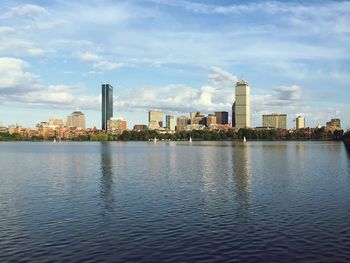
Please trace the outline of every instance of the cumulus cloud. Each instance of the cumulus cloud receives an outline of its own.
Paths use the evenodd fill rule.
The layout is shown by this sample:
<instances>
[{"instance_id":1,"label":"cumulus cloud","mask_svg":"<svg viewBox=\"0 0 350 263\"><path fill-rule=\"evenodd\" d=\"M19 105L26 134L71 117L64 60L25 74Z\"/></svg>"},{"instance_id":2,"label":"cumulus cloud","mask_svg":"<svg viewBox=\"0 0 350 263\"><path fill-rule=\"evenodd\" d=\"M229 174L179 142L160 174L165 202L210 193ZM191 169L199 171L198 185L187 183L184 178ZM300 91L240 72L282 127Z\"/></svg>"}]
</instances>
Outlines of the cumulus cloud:
<instances>
[{"instance_id":1,"label":"cumulus cloud","mask_svg":"<svg viewBox=\"0 0 350 263\"><path fill-rule=\"evenodd\" d=\"M93 64L93 68L94 68L102 70L109 71L120 68L126 65L123 63L119 63L111 62L106 60L102 60L102 61L97 62Z\"/></svg>"},{"instance_id":2,"label":"cumulus cloud","mask_svg":"<svg viewBox=\"0 0 350 263\"><path fill-rule=\"evenodd\" d=\"M65 26L68 25L68 22L63 20L59 20L57 21L53 21L42 23L33 23L25 27L28 29L39 30L46 30L57 29Z\"/></svg>"},{"instance_id":3,"label":"cumulus cloud","mask_svg":"<svg viewBox=\"0 0 350 263\"><path fill-rule=\"evenodd\" d=\"M229 72L222 69L218 67L211 67L208 75L208 79L216 86L227 87L234 87L234 86L237 81L237 77L233 75Z\"/></svg>"},{"instance_id":4,"label":"cumulus cloud","mask_svg":"<svg viewBox=\"0 0 350 263\"><path fill-rule=\"evenodd\" d=\"M6 34L14 32L14 29L12 27L4 26L0 26L0 37L2 34Z\"/></svg>"},{"instance_id":5,"label":"cumulus cloud","mask_svg":"<svg viewBox=\"0 0 350 263\"><path fill-rule=\"evenodd\" d=\"M19 103L30 105L41 105L47 107L66 107L68 108L78 104L81 99L80 95L84 87L81 85L50 85L46 87L43 85L39 77L26 70L31 66L24 61L20 59L9 57L0 57L0 101L4 102ZM84 104L89 100L89 96L83 96ZM89 101L94 101L91 97Z\"/></svg>"},{"instance_id":6,"label":"cumulus cloud","mask_svg":"<svg viewBox=\"0 0 350 263\"><path fill-rule=\"evenodd\" d=\"M90 52L78 52L77 55L78 59L84 62L92 62L100 60L100 56L94 53Z\"/></svg>"},{"instance_id":7,"label":"cumulus cloud","mask_svg":"<svg viewBox=\"0 0 350 263\"><path fill-rule=\"evenodd\" d=\"M35 15L46 13L47 13L47 10L44 8L40 6L31 4L25 4L20 6L14 7L7 13L8 16L23 17L31 17Z\"/></svg>"},{"instance_id":8,"label":"cumulus cloud","mask_svg":"<svg viewBox=\"0 0 350 263\"><path fill-rule=\"evenodd\" d=\"M290 103L297 102L300 100L301 96L301 89L300 87L296 85L291 85L293 86L285 86L279 87L274 89L276 99L279 101L289 102Z\"/></svg>"},{"instance_id":9,"label":"cumulus cloud","mask_svg":"<svg viewBox=\"0 0 350 263\"><path fill-rule=\"evenodd\" d=\"M0 93L17 93L21 91L25 91L36 90L39 88L39 80L38 76L26 71L28 64L24 61L20 59L8 57L0 57Z\"/></svg>"}]
</instances>

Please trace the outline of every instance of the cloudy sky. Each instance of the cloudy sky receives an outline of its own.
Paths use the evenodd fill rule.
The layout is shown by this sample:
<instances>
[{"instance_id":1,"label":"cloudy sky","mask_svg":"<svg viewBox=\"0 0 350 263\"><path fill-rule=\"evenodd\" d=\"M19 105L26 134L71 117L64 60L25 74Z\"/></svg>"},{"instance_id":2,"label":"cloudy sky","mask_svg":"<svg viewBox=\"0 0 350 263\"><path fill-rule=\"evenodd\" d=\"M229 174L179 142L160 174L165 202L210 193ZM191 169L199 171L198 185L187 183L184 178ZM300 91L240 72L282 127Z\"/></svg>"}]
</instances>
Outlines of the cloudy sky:
<instances>
[{"instance_id":1,"label":"cloudy sky","mask_svg":"<svg viewBox=\"0 0 350 263\"><path fill-rule=\"evenodd\" d=\"M101 127L101 83L109 83L114 86L114 116L127 118L129 128L135 123L147 123L147 110L160 109L165 113L177 115L197 111L208 113L221 110L230 111L234 96L234 84L239 78L248 80L252 94L251 101L252 123L255 127L261 125L261 114L266 113L287 113L290 129L294 124L292 120L296 115L304 115L308 126L323 124L331 118L340 117L344 128L350 125L350 1L248 1L132 0L128 1L94 0L75 1L61 0L34 0L30 1L0 0L0 121L4 126L16 123L26 126L32 126L53 116L64 118L78 106L86 114L88 127Z\"/></svg>"}]
</instances>

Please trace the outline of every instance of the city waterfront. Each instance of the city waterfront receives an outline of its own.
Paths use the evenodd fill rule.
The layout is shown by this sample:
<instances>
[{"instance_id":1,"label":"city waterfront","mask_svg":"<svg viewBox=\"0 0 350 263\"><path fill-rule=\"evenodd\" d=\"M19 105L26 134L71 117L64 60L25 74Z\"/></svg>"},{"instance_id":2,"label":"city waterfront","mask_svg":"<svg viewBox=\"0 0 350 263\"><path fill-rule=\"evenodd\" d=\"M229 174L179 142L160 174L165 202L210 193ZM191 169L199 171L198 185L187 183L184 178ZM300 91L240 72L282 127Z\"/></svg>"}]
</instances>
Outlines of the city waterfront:
<instances>
[{"instance_id":1,"label":"city waterfront","mask_svg":"<svg viewBox=\"0 0 350 263\"><path fill-rule=\"evenodd\" d=\"M103 262L285 262L350 262L350 154L341 142L198 142L65 142L61 143L43 142L4 142L0 144L0 242L1 246L0 261L30 262L64 261Z\"/></svg>"}]
</instances>

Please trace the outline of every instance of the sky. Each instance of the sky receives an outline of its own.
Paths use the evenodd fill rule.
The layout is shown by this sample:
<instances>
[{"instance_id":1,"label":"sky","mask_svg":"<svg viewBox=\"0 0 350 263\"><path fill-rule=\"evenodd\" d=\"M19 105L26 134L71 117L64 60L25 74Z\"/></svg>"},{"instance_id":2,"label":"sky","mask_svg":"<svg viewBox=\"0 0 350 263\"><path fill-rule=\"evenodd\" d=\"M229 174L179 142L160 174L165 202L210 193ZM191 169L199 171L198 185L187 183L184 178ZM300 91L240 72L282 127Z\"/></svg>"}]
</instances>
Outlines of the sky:
<instances>
[{"instance_id":1,"label":"sky","mask_svg":"<svg viewBox=\"0 0 350 263\"><path fill-rule=\"evenodd\" d=\"M41 0L24 1L14 0L0 0L0 123L5 126L17 123L26 127L33 127L40 122L56 116L64 119L78 107L86 116L88 127L101 127L101 84L108 83L114 87L114 116L126 118L129 129L135 124L148 124L148 110L161 109L165 114L182 115L197 111L207 114L217 111L231 111L234 95L235 81L242 79L248 80L251 90L251 126L262 126L262 114L275 113L288 113L288 128L295 127L293 120L298 115L305 116L307 126L323 125L332 118L341 118L343 128L350 126L350 1L249 1L131 0L127 1L95 0L74 1L62 0L45 1Z\"/></svg>"}]
</instances>

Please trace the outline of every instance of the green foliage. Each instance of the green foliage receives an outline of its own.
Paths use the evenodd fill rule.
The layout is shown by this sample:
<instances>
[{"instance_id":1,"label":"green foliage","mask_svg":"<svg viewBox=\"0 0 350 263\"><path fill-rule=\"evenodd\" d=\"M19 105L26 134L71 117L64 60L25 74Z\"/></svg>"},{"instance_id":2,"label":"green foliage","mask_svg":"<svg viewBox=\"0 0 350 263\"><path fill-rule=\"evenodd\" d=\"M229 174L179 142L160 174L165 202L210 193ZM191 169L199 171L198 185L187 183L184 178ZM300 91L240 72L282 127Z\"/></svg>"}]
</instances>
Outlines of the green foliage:
<instances>
[{"instance_id":1,"label":"green foliage","mask_svg":"<svg viewBox=\"0 0 350 263\"><path fill-rule=\"evenodd\" d=\"M291 132L287 130L280 129L262 130L243 128L237 132L233 130L223 131L194 130L190 131L181 131L170 134L171 133L159 133L153 130L135 131L125 131L120 135L109 135L105 133L100 133L89 135L79 135L70 139L74 141L114 141L118 140L127 141L148 141L156 138L159 140L188 141L191 137L193 141L215 141L238 140L243 140L243 136L248 140L340 140L343 135L343 130L333 131L335 132L328 131L324 128L314 129L307 128L293 131ZM7 132L0 132L0 141L44 141L43 136L34 135L29 137L16 133L10 134ZM45 139L50 141L55 139L52 137Z\"/></svg>"}]
</instances>

